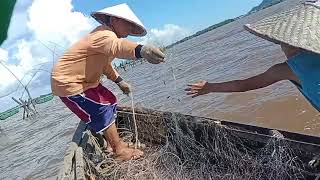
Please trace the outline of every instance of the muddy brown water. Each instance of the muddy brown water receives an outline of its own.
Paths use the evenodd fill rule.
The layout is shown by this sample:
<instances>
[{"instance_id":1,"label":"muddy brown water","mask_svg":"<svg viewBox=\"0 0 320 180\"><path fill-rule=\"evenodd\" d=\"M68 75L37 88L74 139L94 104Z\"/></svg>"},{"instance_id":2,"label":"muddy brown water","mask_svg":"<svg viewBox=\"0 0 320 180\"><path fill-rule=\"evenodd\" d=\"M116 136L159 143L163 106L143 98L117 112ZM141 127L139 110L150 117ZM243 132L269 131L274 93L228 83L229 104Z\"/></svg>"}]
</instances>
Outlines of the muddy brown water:
<instances>
[{"instance_id":1,"label":"muddy brown water","mask_svg":"<svg viewBox=\"0 0 320 180\"><path fill-rule=\"evenodd\" d=\"M294 6L299 1L295 0L290 0L246 17L177 45L167 51L166 63L160 65L142 64L130 68L127 72L120 70L121 76L133 86L134 103L138 106L167 111L172 111L199 116L204 116L272 128L313 135L320 136L320 115L305 99L295 87L289 82L283 81L266 88L243 93L217 93L195 98L186 97L184 90L187 83L194 82L201 79L213 82L219 82L249 77L265 71L272 65L285 61L285 57L278 46L250 34L242 28L243 24L250 23L272 14ZM0 139L1 164L0 179L55 179L63 160L63 156L67 145L70 141L79 120L59 101L56 97L53 101L37 106L40 113L35 119L21 120L21 113L0 123L1 128ZM103 84L116 93L120 105L131 105L130 98L122 94L114 84L107 81Z\"/></svg>"}]
</instances>

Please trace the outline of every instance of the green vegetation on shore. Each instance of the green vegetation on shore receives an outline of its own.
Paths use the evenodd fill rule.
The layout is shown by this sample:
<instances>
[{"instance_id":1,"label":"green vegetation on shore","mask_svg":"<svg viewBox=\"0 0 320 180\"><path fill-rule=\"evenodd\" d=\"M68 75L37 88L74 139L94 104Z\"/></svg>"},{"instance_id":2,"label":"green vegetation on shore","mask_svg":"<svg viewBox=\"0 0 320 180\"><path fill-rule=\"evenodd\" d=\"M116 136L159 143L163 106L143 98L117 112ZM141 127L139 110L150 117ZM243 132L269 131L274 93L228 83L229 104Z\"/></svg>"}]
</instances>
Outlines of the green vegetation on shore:
<instances>
[{"instance_id":1,"label":"green vegetation on shore","mask_svg":"<svg viewBox=\"0 0 320 180\"><path fill-rule=\"evenodd\" d=\"M213 30L230 23L237 20L243 16L240 16L232 19L228 19L219 23L213 25L200 31L199 31L192 35L184 38L172 44L165 47L167 49L171 48L176 45L181 43L198 36L205 33ZM286 1L284 0L263 0L259 5L253 8L245 15L244 16L246 16L256 12L272 6L281 2Z\"/></svg>"},{"instance_id":2,"label":"green vegetation on shore","mask_svg":"<svg viewBox=\"0 0 320 180\"><path fill-rule=\"evenodd\" d=\"M261 4L251 9L248 14L252 14L253 13L261 10L272 6L281 2L286 1L284 0L263 0Z\"/></svg>"},{"instance_id":3,"label":"green vegetation on shore","mask_svg":"<svg viewBox=\"0 0 320 180\"><path fill-rule=\"evenodd\" d=\"M211 26L207 28L197 32L194 34L190 36L183 38L183 39L176 42L168 46L166 46L167 49L171 48L176 45L186 41L193 38L210 31L222 26L226 25L227 24L236 20L237 18L233 19L229 19L219 23Z\"/></svg>"}]
</instances>

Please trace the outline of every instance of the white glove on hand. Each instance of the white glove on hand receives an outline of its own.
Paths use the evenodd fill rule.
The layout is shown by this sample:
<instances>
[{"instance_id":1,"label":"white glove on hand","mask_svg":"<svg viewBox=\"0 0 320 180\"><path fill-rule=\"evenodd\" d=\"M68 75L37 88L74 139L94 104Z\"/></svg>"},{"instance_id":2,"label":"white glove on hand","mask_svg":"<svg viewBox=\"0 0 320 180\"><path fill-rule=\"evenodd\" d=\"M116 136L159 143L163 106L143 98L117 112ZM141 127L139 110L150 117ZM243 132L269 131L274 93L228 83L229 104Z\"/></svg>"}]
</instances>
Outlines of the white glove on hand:
<instances>
[{"instance_id":1,"label":"white glove on hand","mask_svg":"<svg viewBox=\"0 0 320 180\"><path fill-rule=\"evenodd\" d=\"M154 64L158 64L162 62L164 62L165 55L160 50L160 49L151 45L144 45L143 47L142 45L141 51L140 53L142 57L146 59L149 63Z\"/></svg>"},{"instance_id":2,"label":"white glove on hand","mask_svg":"<svg viewBox=\"0 0 320 180\"><path fill-rule=\"evenodd\" d=\"M131 88L130 84L129 84L123 80L118 83L117 84L124 94L129 95L130 91L131 93Z\"/></svg>"}]
</instances>

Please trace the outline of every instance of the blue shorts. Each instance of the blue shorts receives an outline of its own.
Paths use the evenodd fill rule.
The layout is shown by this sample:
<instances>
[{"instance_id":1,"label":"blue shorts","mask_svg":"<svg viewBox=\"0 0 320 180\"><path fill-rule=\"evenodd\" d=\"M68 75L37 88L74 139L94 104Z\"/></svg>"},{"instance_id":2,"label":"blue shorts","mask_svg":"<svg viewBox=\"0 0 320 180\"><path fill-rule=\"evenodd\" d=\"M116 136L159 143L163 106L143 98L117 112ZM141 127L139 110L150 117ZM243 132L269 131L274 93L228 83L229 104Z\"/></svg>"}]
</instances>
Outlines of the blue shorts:
<instances>
[{"instance_id":1,"label":"blue shorts","mask_svg":"<svg viewBox=\"0 0 320 180\"><path fill-rule=\"evenodd\" d=\"M91 88L80 94L72 96L66 97L59 97L69 109L78 116L81 120L85 122L89 125L91 129L98 133L102 132L114 123L116 118L116 112L117 100L114 94L106 88L100 84L95 88Z\"/></svg>"}]
</instances>

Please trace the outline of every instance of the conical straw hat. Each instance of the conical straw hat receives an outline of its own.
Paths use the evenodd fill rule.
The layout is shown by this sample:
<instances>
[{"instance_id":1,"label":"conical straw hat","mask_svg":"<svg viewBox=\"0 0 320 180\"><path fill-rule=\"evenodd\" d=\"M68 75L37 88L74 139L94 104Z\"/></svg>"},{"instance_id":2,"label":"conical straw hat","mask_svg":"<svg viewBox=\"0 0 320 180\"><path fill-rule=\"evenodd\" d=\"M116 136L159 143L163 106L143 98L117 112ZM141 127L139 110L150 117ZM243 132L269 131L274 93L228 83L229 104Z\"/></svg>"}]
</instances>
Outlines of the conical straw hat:
<instances>
[{"instance_id":1,"label":"conical straw hat","mask_svg":"<svg viewBox=\"0 0 320 180\"><path fill-rule=\"evenodd\" d=\"M270 41L278 44L283 43L289 45L319 54L320 54L320 1L317 0L313 1L309 1L299 5L292 9L288 11L283 12L271 17L266 18L251 25L249 24L245 25L244 28L253 34Z\"/></svg>"},{"instance_id":2,"label":"conical straw hat","mask_svg":"<svg viewBox=\"0 0 320 180\"><path fill-rule=\"evenodd\" d=\"M91 13L91 16L99 22L99 23L104 24L104 19L105 21L106 16L111 16L123 19L135 25L136 27L133 32L130 33L130 35L135 36L143 36L147 34L146 30L143 24L142 23L130 8L127 4L123 3L124 4L121 4L103 9L95 12Z\"/></svg>"}]
</instances>

